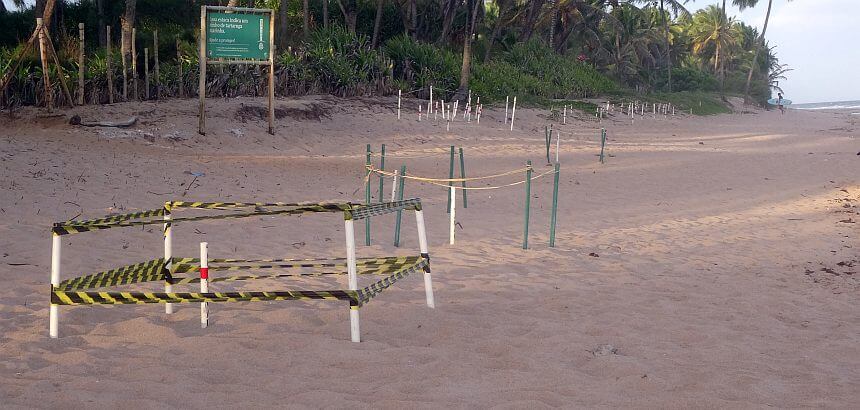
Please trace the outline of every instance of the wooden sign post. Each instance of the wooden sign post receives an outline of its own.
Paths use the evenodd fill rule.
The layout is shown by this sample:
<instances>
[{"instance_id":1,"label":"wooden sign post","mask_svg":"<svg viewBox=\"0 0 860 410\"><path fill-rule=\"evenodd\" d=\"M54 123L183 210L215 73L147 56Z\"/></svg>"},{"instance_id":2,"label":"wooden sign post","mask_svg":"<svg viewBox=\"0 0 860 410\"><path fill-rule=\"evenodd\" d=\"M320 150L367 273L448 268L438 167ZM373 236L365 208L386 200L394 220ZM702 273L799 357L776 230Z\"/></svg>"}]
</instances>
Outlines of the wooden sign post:
<instances>
[{"instance_id":1,"label":"wooden sign post","mask_svg":"<svg viewBox=\"0 0 860 410\"><path fill-rule=\"evenodd\" d=\"M199 50L199 134L205 135L206 64L245 64L269 66L268 115L268 132L274 136L274 54L275 50L274 39L274 12L270 9L211 6L201 6L201 32Z\"/></svg>"}]
</instances>

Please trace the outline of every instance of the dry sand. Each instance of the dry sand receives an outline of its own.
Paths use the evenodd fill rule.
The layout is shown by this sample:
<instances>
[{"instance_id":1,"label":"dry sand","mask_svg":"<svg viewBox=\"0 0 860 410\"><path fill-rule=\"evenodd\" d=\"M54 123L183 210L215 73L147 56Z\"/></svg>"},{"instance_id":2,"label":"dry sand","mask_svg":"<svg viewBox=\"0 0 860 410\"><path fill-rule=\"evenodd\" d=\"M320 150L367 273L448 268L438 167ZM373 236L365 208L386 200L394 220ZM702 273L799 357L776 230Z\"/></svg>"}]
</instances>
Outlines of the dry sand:
<instances>
[{"instance_id":1,"label":"dry sand","mask_svg":"<svg viewBox=\"0 0 860 410\"><path fill-rule=\"evenodd\" d=\"M169 317L160 305L61 307L60 339L47 338L51 222L156 208L167 199L244 201L361 200L365 143L388 145L387 169L406 164L411 174L444 178L448 173L448 145L464 146L469 177L520 168L530 158L543 173L545 110L518 110L515 132L507 131L499 111L487 111L480 124L419 122L411 109L397 122L393 100L310 98L276 102L284 111L273 137L243 104L261 106L261 99L210 100L207 136L197 136L195 99L72 109L86 120L123 120L136 113L141 123L128 130L71 127L65 118L40 118L31 109L0 119L0 395L3 407L516 407L855 407L860 401L860 259L858 239L860 168L857 117L843 112L759 112L708 117L615 118L600 124L586 115L562 125L561 188L557 249L547 248L552 179L544 176L533 184L531 250L521 250L524 187L468 192L468 209L458 209L457 246L447 246L446 192L434 186L408 181L405 193L425 201L437 302L435 311L424 306L422 283L417 275L400 282L361 310L363 342L350 343L347 306L331 302L281 302L213 304L211 327L200 330L197 305L182 305ZM175 255L194 257L200 240L210 242L210 257L344 256L343 222L336 214L179 224L174 239ZM159 227L114 230L63 237L63 278L161 256ZM417 253L414 219L406 215L402 249L392 248L393 216L374 218L372 247L359 246L359 256ZM607 164L597 163L599 126L609 129ZM324 282L314 280L266 285L313 289ZM205 172L189 188L190 172ZM523 178L517 175L488 183L509 183Z\"/></svg>"}]
</instances>

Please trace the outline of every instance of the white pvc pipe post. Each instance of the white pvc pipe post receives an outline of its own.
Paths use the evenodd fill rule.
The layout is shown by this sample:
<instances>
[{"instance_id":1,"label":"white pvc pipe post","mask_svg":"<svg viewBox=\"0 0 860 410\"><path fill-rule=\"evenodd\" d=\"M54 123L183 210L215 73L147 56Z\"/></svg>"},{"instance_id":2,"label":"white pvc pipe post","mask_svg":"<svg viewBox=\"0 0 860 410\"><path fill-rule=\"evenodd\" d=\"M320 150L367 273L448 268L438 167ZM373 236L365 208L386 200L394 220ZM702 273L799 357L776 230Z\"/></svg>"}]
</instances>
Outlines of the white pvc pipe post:
<instances>
[{"instance_id":1,"label":"white pvc pipe post","mask_svg":"<svg viewBox=\"0 0 860 410\"><path fill-rule=\"evenodd\" d=\"M170 222L166 222L164 225L164 251L165 269L172 272L172 227ZM172 303L165 303L165 314L172 314L174 311ZM165 293L172 293L173 291L172 284L165 282ZM167 211L164 216L164 220L169 221L172 217Z\"/></svg>"},{"instance_id":2,"label":"white pvc pipe post","mask_svg":"<svg viewBox=\"0 0 860 410\"><path fill-rule=\"evenodd\" d=\"M390 202L394 202L396 197L397 188L398 182L398 178L399 170L395 169L394 172L393 182L392 183L391 198Z\"/></svg>"},{"instance_id":3,"label":"white pvc pipe post","mask_svg":"<svg viewBox=\"0 0 860 410\"><path fill-rule=\"evenodd\" d=\"M509 96L506 96L505 116L504 120L504 124L507 124L508 120L509 99Z\"/></svg>"},{"instance_id":4,"label":"white pvc pipe post","mask_svg":"<svg viewBox=\"0 0 860 410\"><path fill-rule=\"evenodd\" d=\"M416 210L416 220L419 239L420 252L423 257L429 258L429 252L427 242L426 233L423 215L423 211ZM426 269L424 275L425 293L427 306L431 308L435 308L435 304L433 291L431 274L429 269Z\"/></svg>"},{"instance_id":5,"label":"white pvc pipe post","mask_svg":"<svg viewBox=\"0 0 860 410\"><path fill-rule=\"evenodd\" d=\"M438 111L438 100L433 106L433 110L434 122L438 122L438 117L437 119Z\"/></svg>"},{"instance_id":6,"label":"white pvc pipe post","mask_svg":"<svg viewBox=\"0 0 860 410\"><path fill-rule=\"evenodd\" d=\"M354 234L354 221L350 219L345 221L345 233L347 245L347 263L349 287L350 290L357 290L358 286L357 280L356 257L356 250ZM360 342L360 335L359 312L357 306L350 306L350 320L351 342Z\"/></svg>"},{"instance_id":7,"label":"white pvc pipe post","mask_svg":"<svg viewBox=\"0 0 860 410\"><path fill-rule=\"evenodd\" d=\"M450 194L452 199L450 209L449 208L450 213L449 244L454 246L455 240L455 228L456 222L455 218L456 200L456 191L454 186L450 186Z\"/></svg>"},{"instance_id":8,"label":"white pvc pipe post","mask_svg":"<svg viewBox=\"0 0 860 410\"><path fill-rule=\"evenodd\" d=\"M477 111L477 116L476 121L477 119L477 124L480 124L480 120L482 115L482 105L478 104Z\"/></svg>"},{"instance_id":9,"label":"white pvc pipe post","mask_svg":"<svg viewBox=\"0 0 860 410\"><path fill-rule=\"evenodd\" d=\"M563 124L567 125L566 124L566 121L567 105L564 105L563 114Z\"/></svg>"},{"instance_id":10,"label":"white pvc pipe post","mask_svg":"<svg viewBox=\"0 0 860 410\"><path fill-rule=\"evenodd\" d=\"M433 87L431 84L430 89L430 95L428 109L428 118L429 116L430 110L433 105L432 106L433 100Z\"/></svg>"},{"instance_id":11,"label":"white pvc pipe post","mask_svg":"<svg viewBox=\"0 0 860 410\"><path fill-rule=\"evenodd\" d=\"M401 96L402 90L399 89L398 92L398 101L397 112L398 120L401 119Z\"/></svg>"},{"instance_id":12,"label":"white pvc pipe post","mask_svg":"<svg viewBox=\"0 0 860 410\"><path fill-rule=\"evenodd\" d=\"M513 131L514 123L515 116L516 106L517 97L515 96L513 100L513 103L511 117L511 121L510 130Z\"/></svg>"},{"instance_id":13,"label":"white pvc pipe post","mask_svg":"<svg viewBox=\"0 0 860 410\"><path fill-rule=\"evenodd\" d=\"M200 242L200 293L209 293L208 284L208 242ZM209 323L209 317L208 302L200 302L200 318L201 328L207 328Z\"/></svg>"},{"instance_id":14,"label":"white pvc pipe post","mask_svg":"<svg viewBox=\"0 0 860 410\"><path fill-rule=\"evenodd\" d=\"M458 113L459 104L459 100L455 100L454 104L452 108L452 114L451 119L455 121Z\"/></svg>"},{"instance_id":15,"label":"white pvc pipe post","mask_svg":"<svg viewBox=\"0 0 860 410\"><path fill-rule=\"evenodd\" d=\"M419 102L418 107L418 122L422 121L421 120L422 114L422 106Z\"/></svg>"},{"instance_id":16,"label":"white pvc pipe post","mask_svg":"<svg viewBox=\"0 0 860 410\"><path fill-rule=\"evenodd\" d=\"M444 99L443 101L442 99L440 105L442 106L440 107L442 112L442 119L445 120L447 119L446 115L446 111Z\"/></svg>"},{"instance_id":17,"label":"white pvc pipe post","mask_svg":"<svg viewBox=\"0 0 860 410\"><path fill-rule=\"evenodd\" d=\"M54 233L52 237L51 277L52 292L59 285L60 281L61 265L60 267L61 255L61 236ZM58 324L59 314L58 310L59 306L52 303L49 309L49 334L51 338L58 338Z\"/></svg>"}]
</instances>

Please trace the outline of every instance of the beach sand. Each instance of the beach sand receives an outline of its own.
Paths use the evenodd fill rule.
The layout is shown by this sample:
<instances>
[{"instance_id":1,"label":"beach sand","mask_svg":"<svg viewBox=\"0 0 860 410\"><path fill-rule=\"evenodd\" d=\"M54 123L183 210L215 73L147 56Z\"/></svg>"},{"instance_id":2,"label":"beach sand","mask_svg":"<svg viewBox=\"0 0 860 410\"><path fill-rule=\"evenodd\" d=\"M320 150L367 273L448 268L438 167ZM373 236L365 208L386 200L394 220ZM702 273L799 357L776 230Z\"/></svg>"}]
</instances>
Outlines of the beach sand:
<instances>
[{"instance_id":1,"label":"beach sand","mask_svg":"<svg viewBox=\"0 0 860 410\"><path fill-rule=\"evenodd\" d=\"M3 407L190 407L506 407L643 407L648 408L853 407L860 403L860 258L858 236L860 193L860 144L856 117L844 112L752 112L708 117L615 117L600 123L585 113L561 126L561 175L557 248L548 248L552 179L550 174L533 181L529 248L522 250L524 187L468 191L468 208L458 208L457 244L449 246L445 189L407 180L405 197L420 197L425 206L437 308L426 308L420 274L403 279L361 309L362 343L349 342L348 307L342 302L213 303L210 328L200 329L198 305L179 305L170 317L161 305L60 307L60 339L47 338L52 222L157 208L167 200L238 201L363 200L364 144L387 144L386 169L407 165L410 175L447 178L449 145L464 147L467 176L482 176L520 168L532 159L537 174L548 171L543 143L548 110L518 109L513 133L502 123L503 111L486 109L480 124L421 121L411 108L397 122L394 99L305 98L276 101L281 113L275 137L265 133L265 121L255 117L263 99L209 100L207 136L197 135L196 100L174 100L71 109L86 120L122 120L137 114L141 121L131 129L73 127L66 117L43 117L34 108L0 116L0 391ZM175 256L196 257L200 241L208 241L210 258L346 256L342 217L337 214L211 221L176 225L173 242ZM63 279L162 256L160 226L145 226L63 236ZM364 223L355 224L359 256L418 253L414 216L406 213L400 249L392 247L394 216L373 218L371 247L363 246ZM243 284L241 289L315 289L333 283L318 279ZM607 163L598 163L600 126L608 129ZM525 177L517 175L469 184L477 187L513 183Z\"/></svg>"}]
</instances>

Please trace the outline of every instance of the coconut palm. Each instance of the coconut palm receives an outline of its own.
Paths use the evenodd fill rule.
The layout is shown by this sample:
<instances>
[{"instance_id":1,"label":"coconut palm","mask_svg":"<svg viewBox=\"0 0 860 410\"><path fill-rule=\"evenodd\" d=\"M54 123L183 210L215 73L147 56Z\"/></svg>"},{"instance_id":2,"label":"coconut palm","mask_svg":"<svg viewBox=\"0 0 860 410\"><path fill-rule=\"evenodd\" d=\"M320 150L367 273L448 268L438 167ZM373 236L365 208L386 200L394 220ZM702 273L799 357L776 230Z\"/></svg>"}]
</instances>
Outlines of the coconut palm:
<instances>
[{"instance_id":1,"label":"coconut palm","mask_svg":"<svg viewBox=\"0 0 860 410\"><path fill-rule=\"evenodd\" d=\"M754 51L752 63L750 68L745 86L744 94L745 102L749 102L750 87L760 50L763 48L765 36L768 27L769 19L772 9L773 0L768 0L768 4L764 23L760 37ZM743 4L738 4L741 10L750 7L755 7L759 0L740 0L738 1Z\"/></svg>"},{"instance_id":2,"label":"coconut palm","mask_svg":"<svg viewBox=\"0 0 860 410\"><path fill-rule=\"evenodd\" d=\"M708 61L713 63L713 71L720 78L721 88L724 80L725 61L732 48L737 45L740 34L733 18L725 18L723 11L716 6L712 5L697 12L693 16L689 32L692 52L702 58L703 62Z\"/></svg>"}]
</instances>

